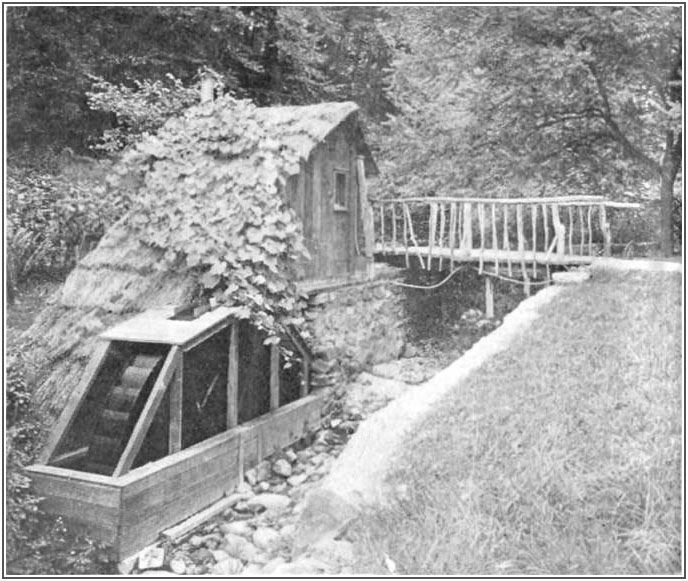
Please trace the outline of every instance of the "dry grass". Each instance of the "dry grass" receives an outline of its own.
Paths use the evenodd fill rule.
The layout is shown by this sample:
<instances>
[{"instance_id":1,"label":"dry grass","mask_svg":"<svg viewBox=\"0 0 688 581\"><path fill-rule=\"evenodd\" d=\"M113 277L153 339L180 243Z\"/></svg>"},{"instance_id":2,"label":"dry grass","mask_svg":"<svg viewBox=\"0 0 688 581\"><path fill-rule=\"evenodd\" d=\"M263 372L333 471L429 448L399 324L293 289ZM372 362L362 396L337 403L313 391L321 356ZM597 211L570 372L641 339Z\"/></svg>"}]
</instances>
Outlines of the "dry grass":
<instances>
[{"instance_id":1,"label":"dry grass","mask_svg":"<svg viewBox=\"0 0 688 581\"><path fill-rule=\"evenodd\" d=\"M661 273L598 273L592 283L567 290L546 308L527 338L490 362L424 423L425 429L410 441L389 480L395 490L404 491L393 507L364 517L350 530L361 556L356 571L379 574L388 572L381 564L385 553L395 562L401 575L663 575L681 573L682 408L681 275Z\"/></svg>"}]
</instances>

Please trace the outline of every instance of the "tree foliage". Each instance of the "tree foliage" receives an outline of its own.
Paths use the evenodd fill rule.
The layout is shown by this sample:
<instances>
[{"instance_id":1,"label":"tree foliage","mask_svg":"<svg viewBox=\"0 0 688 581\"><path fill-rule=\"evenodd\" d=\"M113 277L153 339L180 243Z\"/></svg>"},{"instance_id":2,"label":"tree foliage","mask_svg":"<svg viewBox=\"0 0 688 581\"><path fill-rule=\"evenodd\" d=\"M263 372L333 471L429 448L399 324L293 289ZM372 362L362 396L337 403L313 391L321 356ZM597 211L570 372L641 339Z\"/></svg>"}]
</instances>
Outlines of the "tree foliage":
<instances>
[{"instance_id":1,"label":"tree foliage","mask_svg":"<svg viewBox=\"0 0 688 581\"><path fill-rule=\"evenodd\" d=\"M6 212L8 272L13 282L18 284L31 275L39 272L45 274L61 271L71 268L90 241L98 240L109 225L121 215L126 206L126 200L120 196L106 195L106 188L103 179L107 165L88 160L89 169L79 170L79 162L68 161L62 172L56 175L45 168L28 167L15 163L9 165L6 184Z\"/></svg>"},{"instance_id":2,"label":"tree foliage","mask_svg":"<svg viewBox=\"0 0 688 581\"><path fill-rule=\"evenodd\" d=\"M135 102L154 104L149 113L151 120L164 111L174 113L178 105L165 100L173 97L189 104L182 88L194 85L200 69L208 67L220 73L225 91L237 98L247 98L260 105L281 104L305 104L330 99L365 98L376 116L384 113L386 100L370 93L371 88L378 90L382 77L375 64L384 62L388 56L376 30L374 9L359 9L360 23L351 9L286 6L99 6L19 6L7 8L7 49L8 144L13 150L27 144L33 148L49 145L58 149L67 145L83 153L98 140L103 131L131 128L131 123L143 121L134 110ZM105 99L87 99L88 93L104 93ZM122 136L112 134L113 144Z\"/></svg>"},{"instance_id":3,"label":"tree foliage","mask_svg":"<svg viewBox=\"0 0 688 581\"><path fill-rule=\"evenodd\" d=\"M401 113L390 122L382 158L389 161L387 189L419 195L448 194L462 187L484 194L509 195L537 191L591 193L619 196L651 179L660 185L664 209L671 210L671 195L681 158L681 9L669 7L520 7L421 8L406 13L389 28L398 47L389 92ZM671 227L665 221L662 232L671 232Z\"/></svg>"}]
</instances>

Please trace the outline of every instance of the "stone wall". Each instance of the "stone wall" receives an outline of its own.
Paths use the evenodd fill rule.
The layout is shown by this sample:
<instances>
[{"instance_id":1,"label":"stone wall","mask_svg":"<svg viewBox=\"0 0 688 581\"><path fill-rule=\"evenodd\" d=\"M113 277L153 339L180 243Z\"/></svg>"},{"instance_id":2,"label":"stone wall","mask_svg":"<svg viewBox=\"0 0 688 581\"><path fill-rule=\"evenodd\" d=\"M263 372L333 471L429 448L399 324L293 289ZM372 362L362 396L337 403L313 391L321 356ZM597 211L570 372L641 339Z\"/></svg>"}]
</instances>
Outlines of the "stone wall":
<instances>
[{"instance_id":1,"label":"stone wall","mask_svg":"<svg viewBox=\"0 0 688 581\"><path fill-rule=\"evenodd\" d=\"M374 364L398 358L404 350L406 338L402 289L386 279L316 292L310 295L308 315L316 359L315 372L328 371L336 367L346 375L354 374Z\"/></svg>"}]
</instances>

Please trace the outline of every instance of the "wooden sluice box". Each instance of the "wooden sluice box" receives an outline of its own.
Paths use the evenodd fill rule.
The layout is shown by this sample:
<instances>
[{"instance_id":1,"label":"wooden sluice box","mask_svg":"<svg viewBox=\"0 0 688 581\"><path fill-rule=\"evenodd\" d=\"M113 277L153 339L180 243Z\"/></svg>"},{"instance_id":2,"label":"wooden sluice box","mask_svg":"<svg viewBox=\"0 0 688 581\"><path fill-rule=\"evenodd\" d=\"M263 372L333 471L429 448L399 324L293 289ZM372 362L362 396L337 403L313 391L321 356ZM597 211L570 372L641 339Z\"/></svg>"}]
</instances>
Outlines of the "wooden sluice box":
<instances>
[{"instance_id":1,"label":"wooden sluice box","mask_svg":"<svg viewBox=\"0 0 688 581\"><path fill-rule=\"evenodd\" d=\"M223 498L242 480L244 471L275 451L295 441L320 423L322 393L309 393L310 352L297 332L281 338L295 356L286 357L280 347L263 345L264 335L245 321L238 321L222 306L196 317L169 307L146 312L103 333L79 386L75 389L50 436L39 462L27 468L35 493L44 498L43 509L85 528L89 534L113 546L119 559L126 558L157 539L160 532Z\"/></svg>"}]
</instances>

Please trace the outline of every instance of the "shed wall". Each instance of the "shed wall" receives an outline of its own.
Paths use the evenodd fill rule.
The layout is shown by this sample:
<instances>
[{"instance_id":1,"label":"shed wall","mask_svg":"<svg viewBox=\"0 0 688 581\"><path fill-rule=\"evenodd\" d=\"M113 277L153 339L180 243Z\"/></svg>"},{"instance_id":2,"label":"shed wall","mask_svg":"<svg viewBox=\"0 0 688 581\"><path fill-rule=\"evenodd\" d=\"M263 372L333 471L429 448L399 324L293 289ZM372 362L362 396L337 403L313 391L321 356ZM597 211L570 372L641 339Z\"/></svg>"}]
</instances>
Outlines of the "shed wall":
<instances>
[{"instance_id":1,"label":"shed wall","mask_svg":"<svg viewBox=\"0 0 688 581\"><path fill-rule=\"evenodd\" d=\"M357 249L357 233L363 230L358 198L358 184L356 170L358 151L354 127L348 123L344 123L328 135L326 139L314 149L307 161L301 163L301 173L289 180L286 190L287 199L302 221L305 243L311 255L311 259L304 267L304 280L343 278L365 271L365 262ZM341 174L339 186L345 181L345 196L337 196L337 174Z\"/></svg>"}]
</instances>

